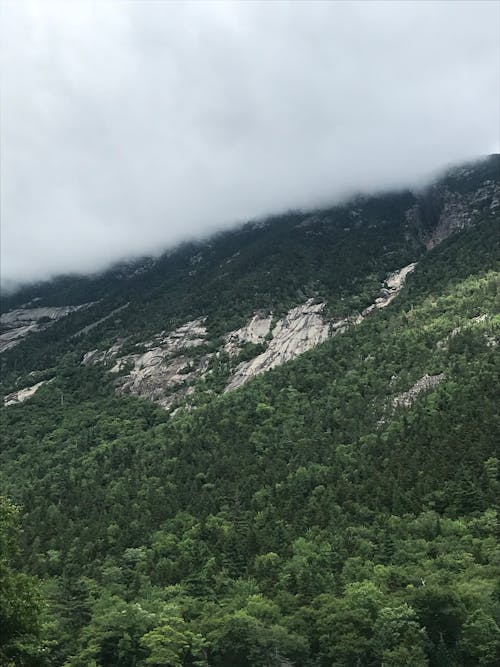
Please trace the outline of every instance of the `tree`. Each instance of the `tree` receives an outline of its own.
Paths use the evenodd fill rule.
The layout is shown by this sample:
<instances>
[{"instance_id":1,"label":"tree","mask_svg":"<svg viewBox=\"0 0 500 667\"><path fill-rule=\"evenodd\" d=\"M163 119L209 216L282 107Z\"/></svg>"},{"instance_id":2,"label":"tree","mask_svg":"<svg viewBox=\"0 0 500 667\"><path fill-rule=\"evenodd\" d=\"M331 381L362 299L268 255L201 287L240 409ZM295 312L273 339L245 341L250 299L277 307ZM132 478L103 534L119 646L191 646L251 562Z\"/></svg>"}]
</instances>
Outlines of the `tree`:
<instances>
[{"instance_id":1,"label":"tree","mask_svg":"<svg viewBox=\"0 0 500 667\"><path fill-rule=\"evenodd\" d=\"M381 609L374 625L374 643L382 664L386 667L424 667L429 664L425 654L426 633L418 624L415 611L409 605L404 604L398 607L386 607Z\"/></svg>"},{"instance_id":2,"label":"tree","mask_svg":"<svg viewBox=\"0 0 500 667\"><path fill-rule=\"evenodd\" d=\"M373 638L374 623L382 603L382 594L372 582L367 581L350 584L346 587L345 597L340 598L329 596L320 596L316 610L317 616L317 628L322 665L335 666L370 664L374 659L376 650Z\"/></svg>"},{"instance_id":3,"label":"tree","mask_svg":"<svg viewBox=\"0 0 500 667\"><path fill-rule=\"evenodd\" d=\"M6 667L18 665L33 665L42 664L41 649L39 642L41 599L38 586L34 578L15 571L11 565L11 561L16 552L19 535L18 518L18 510L6 497L0 496L0 663Z\"/></svg>"},{"instance_id":4,"label":"tree","mask_svg":"<svg viewBox=\"0 0 500 667\"><path fill-rule=\"evenodd\" d=\"M413 604L420 623L424 626L431 641L436 647L442 639L447 647L454 648L458 640L462 625L465 619L465 607L456 592L446 587L426 586L415 590Z\"/></svg>"},{"instance_id":5,"label":"tree","mask_svg":"<svg viewBox=\"0 0 500 667\"><path fill-rule=\"evenodd\" d=\"M162 624L143 636L141 644L148 649L149 654L144 663L153 667L184 667L188 665L203 667L208 664L206 660L205 642L202 636L190 631L187 624L180 616L170 618L168 623Z\"/></svg>"},{"instance_id":6,"label":"tree","mask_svg":"<svg viewBox=\"0 0 500 667\"><path fill-rule=\"evenodd\" d=\"M94 664L110 667L134 667L147 657L148 650L141 642L141 638L155 627L157 619L156 614L143 607L141 603L128 603L117 596L104 593L94 606L91 621L83 631L80 641L81 646L67 664L71 667L87 667Z\"/></svg>"},{"instance_id":7,"label":"tree","mask_svg":"<svg viewBox=\"0 0 500 667\"><path fill-rule=\"evenodd\" d=\"M466 620L462 629L462 635L459 643L459 647L463 657L465 665L478 665L482 667L494 667L500 663L500 629L495 620L482 609L476 609Z\"/></svg>"}]
</instances>

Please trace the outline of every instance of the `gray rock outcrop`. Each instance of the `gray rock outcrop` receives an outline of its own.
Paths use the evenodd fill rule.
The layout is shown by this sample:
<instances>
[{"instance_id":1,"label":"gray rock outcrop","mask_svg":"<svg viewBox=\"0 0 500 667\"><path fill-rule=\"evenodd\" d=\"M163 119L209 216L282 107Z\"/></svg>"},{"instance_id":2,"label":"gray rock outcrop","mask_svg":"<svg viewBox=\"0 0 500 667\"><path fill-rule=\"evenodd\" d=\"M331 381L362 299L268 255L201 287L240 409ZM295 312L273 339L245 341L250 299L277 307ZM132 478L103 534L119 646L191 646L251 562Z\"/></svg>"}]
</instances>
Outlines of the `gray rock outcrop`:
<instances>
[{"instance_id":1,"label":"gray rock outcrop","mask_svg":"<svg viewBox=\"0 0 500 667\"><path fill-rule=\"evenodd\" d=\"M143 344L147 351L118 357L121 344L119 343L104 351L92 350L84 356L82 363L102 363L115 358L116 362L110 372L114 373L127 372L117 379L117 394L131 394L152 400L167 409L174 401L192 390L190 385L207 370L210 355L206 354L195 358L186 354L187 350L198 347L204 343L206 338L206 330L202 318L185 323L170 333L162 332Z\"/></svg>"},{"instance_id":2,"label":"gray rock outcrop","mask_svg":"<svg viewBox=\"0 0 500 667\"><path fill-rule=\"evenodd\" d=\"M246 325L227 334L224 349L230 356L236 356L244 343L255 343L253 344L263 343L270 332L272 320L272 315L262 316L259 314L255 314Z\"/></svg>"},{"instance_id":3,"label":"gray rock outcrop","mask_svg":"<svg viewBox=\"0 0 500 667\"><path fill-rule=\"evenodd\" d=\"M410 407L421 393L427 392L433 389L441 383L446 377L445 373L441 373L436 375L425 375L421 378L408 390L396 396L392 400L392 406L395 408L402 407L406 408Z\"/></svg>"},{"instance_id":4,"label":"gray rock outcrop","mask_svg":"<svg viewBox=\"0 0 500 667\"><path fill-rule=\"evenodd\" d=\"M344 332L350 326L361 323L367 315L390 304L402 289L407 277L416 268L416 263L412 263L388 275L380 294L374 302L362 312L336 321L325 321L322 314L326 303L315 303L312 299L290 310L284 318L278 321L272 332L272 338L266 350L254 358L239 365L226 388L225 392L238 388L253 377L295 358L330 337ZM254 316L246 326L237 332L252 330L252 323L261 336L264 332L268 333L267 321Z\"/></svg>"},{"instance_id":5,"label":"gray rock outcrop","mask_svg":"<svg viewBox=\"0 0 500 667\"><path fill-rule=\"evenodd\" d=\"M91 303L75 306L49 307L23 308L19 308L0 315L0 324L2 328L0 335L0 353L17 345L27 336L32 333L43 330L55 322L75 311L90 307Z\"/></svg>"},{"instance_id":6,"label":"gray rock outcrop","mask_svg":"<svg viewBox=\"0 0 500 667\"><path fill-rule=\"evenodd\" d=\"M118 341L107 350L91 350L84 355L82 364L114 363L109 372L117 374L116 391L120 394L131 394L149 399L168 409L176 400L193 392L195 383L210 372L211 364L223 351L231 357L236 357L244 345L250 343L267 345L264 351L253 358L236 366L224 391L228 392L241 386L250 379L295 358L331 337L343 333L349 327L360 323L373 312L387 306L403 288L406 278L414 269L416 264L412 263L390 274L386 279L377 300L361 313L355 313L349 317L333 321L324 317L325 303L312 299L291 309L273 325L272 313L255 313L244 326L226 334L224 344L219 352L191 352L205 343L207 334L204 317L185 323L173 331L163 331L138 346L143 350L119 356L124 340Z\"/></svg>"},{"instance_id":7,"label":"gray rock outcrop","mask_svg":"<svg viewBox=\"0 0 500 667\"><path fill-rule=\"evenodd\" d=\"M421 201L407 211L406 218L409 225L420 229L422 240L429 251L454 233L467 229L475 225L481 219L494 216L500 214L500 184L496 180L487 179L482 182L479 187L471 190L452 190L445 185L435 185L420 195ZM467 170L462 170L461 177L466 180L468 176ZM429 209L433 211L432 216L425 212Z\"/></svg>"},{"instance_id":8,"label":"gray rock outcrop","mask_svg":"<svg viewBox=\"0 0 500 667\"><path fill-rule=\"evenodd\" d=\"M327 339L329 335L329 324L323 320L321 313L325 307L325 303L314 303L312 299L307 302L290 310L285 317L278 321L272 332L272 338L266 350L255 358L239 365L226 389L228 391L235 389L245 383L248 379L289 361Z\"/></svg>"},{"instance_id":9,"label":"gray rock outcrop","mask_svg":"<svg viewBox=\"0 0 500 667\"><path fill-rule=\"evenodd\" d=\"M380 296L376 298L375 302L362 311L362 316L365 317L375 310L384 308L390 304L396 297L403 287L407 277L416 267L417 263L412 263L390 274L385 281L385 286L382 288Z\"/></svg>"},{"instance_id":10,"label":"gray rock outcrop","mask_svg":"<svg viewBox=\"0 0 500 667\"><path fill-rule=\"evenodd\" d=\"M12 393L4 397L4 405L7 406L23 403L30 398L37 392L40 387L52 380L43 380L29 387L27 387Z\"/></svg>"}]
</instances>

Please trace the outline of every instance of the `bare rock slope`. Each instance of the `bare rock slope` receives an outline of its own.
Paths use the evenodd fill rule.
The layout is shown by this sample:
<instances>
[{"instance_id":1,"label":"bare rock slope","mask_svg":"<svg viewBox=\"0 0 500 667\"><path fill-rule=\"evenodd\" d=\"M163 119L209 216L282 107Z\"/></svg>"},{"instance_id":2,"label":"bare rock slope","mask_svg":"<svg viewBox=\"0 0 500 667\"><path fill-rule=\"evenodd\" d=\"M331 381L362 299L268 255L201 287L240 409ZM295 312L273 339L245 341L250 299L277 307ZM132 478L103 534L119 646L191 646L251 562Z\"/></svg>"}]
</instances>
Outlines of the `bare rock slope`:
<instances>
[{"instance_id":1,"label":"bare rock slope","mask_svg":"<svg viewBox=\"0 0 500 667\"><path fill-rule=\"evenodd\" d=\"M395 408L401 407L408 408L412 405L420 394L430 391L439 385L446 377L444 373L442 373L435 375L425 375L421 378L408 390L396 396L392 400L392 406Z\"/></svg>"},{"instance_id":2,"label":"bare rock slope","mask_svg":"<svg viewBox=\"0 0 500 667\"><path fill-rule=\"evenodd\" d=\"M196 359L187 355L187 350L198 347L205 342L206 330L202 319L198 319L186 323L170 333L162 332L141 346L147 350L118 357L122 343L116 344L106 351L92 350L84 356L83 363L88 364L116 361L110 371L116 373L126 370L117 380L117 394L131 394L152 400L167 408L180 396L188 393L192 384L207 368L209 355L201 355Z\"/></svg>"},{"instance_id":3,"label":"bare rock slope","mask_svg":"<svg viewBox=\"0 0 500 667\"><path fill-rule=\"evenodd\" d=\"M426 195L427 199L433 202L433 208L440 211L436 220L432 221L432 228L424 232L422 240L429 251L454 233L467 229L475 225L481 218L498 215L500 208L500 184L498 180L484 179L476 190L462 192L453 190L446 186L438 185L431 187ZM422 217L422 208L419 203L408 210L406 215L408 223L417 227L426 228ZM472 170L463 169L460 174L461 178L467 179Z\"/></svg>"},{"instance_id":4,"label":"bare rock slope","mask_svg":"<svg viewBox=\"0 0 500 667\"><path fill-rule=\"evenodd\" d=\"M224 345L217 351L208 352L203 347L207 340L207 332L203 318L190 321L170 332L163 331L150 340L138 345L138 353L120 354L124 341L118 341L107 350L91 350L84 355L82 364L104 363L110 365L110 372L117 374L116 391L120 394L131 394L151 400L169 409L175 401L192 393L196 382L211 372L212 363L224 353L236 360L242 348L249 343L264 345L265 349L254 357L233 366L225 391L235 390L254 377L293 359L333 336L342 333L350 326L358 324L373 312L387 306L403 288L406 278L416 267L414 262L389 275L381 288L380 294L373 304L360 313L338 320L329 320L324 317L325 303L312 299L289 310L283 318L274 321L272 313L255 313L244 326L225 335Z\"/></svg>"},{"instance_id":5,"label":"bare rock slope","mask_svg":"<svg viewBox=\"0 0 500 667\"><path fill-rule=\"evenodd\" d=\"M10 394L4 397L4 406L14 405L22 403L30 398L38 391L40 387L52 380L43 380L29 387L24 388Z\"/></svg>"},{"instance_id":6,"label":"bare rock slope","mask_svg":"<svg viewBox=\"0 0 500 667\"><path fill-rule=\"evenodd\" d=\"M321 313L324 308L325 303L315 303L311 300L290 310L285 317L278 321L272 332L272 338L266 350L255 358L240 364L227 387L226 391L237 388L256 375L282 364L292 359L327 339L329 334L329 324L323 320Z\"/></svg>"},{"instance_id":7,"label":"bare rock slope","mask_svg":"<svg viewBox=\"0 0 500 667\"><path fill-rule=\"evenodd\" d=\"M0 353L17 345L27 336L32 333L43 330L56 321L75 311L88 307L93 304L88 304L76 306L20 308L4 313L0 317L0 323L1 327L0 338Z\"/></svg>"}]
</instances>

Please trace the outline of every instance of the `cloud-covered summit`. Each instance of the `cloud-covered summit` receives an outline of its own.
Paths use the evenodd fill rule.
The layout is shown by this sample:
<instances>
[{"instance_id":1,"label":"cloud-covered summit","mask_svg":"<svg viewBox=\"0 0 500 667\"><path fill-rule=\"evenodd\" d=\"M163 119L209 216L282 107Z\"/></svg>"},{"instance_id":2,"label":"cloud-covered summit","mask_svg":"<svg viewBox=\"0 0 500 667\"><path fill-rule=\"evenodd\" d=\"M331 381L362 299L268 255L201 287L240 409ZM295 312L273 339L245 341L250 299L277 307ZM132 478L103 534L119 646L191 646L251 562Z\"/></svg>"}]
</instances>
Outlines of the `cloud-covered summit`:
<instances>
[{"instance_id":1,"label":"cloud-covered summit","mask_svg":"<svg viewBox=\"0 0 500 667\"><path fill-rule=\"evenodd\" d=\"M169 2L7 2L2 3L2 162L1 166L2 276L9 281L27 281L72 271L94 271L120 258L156 252L182 240L272 212L329 203L351 192L414 184L438 167L498 150L500 91L499 4L491 2L236 2L179 3Z\"/></svg>"}]
</instances>

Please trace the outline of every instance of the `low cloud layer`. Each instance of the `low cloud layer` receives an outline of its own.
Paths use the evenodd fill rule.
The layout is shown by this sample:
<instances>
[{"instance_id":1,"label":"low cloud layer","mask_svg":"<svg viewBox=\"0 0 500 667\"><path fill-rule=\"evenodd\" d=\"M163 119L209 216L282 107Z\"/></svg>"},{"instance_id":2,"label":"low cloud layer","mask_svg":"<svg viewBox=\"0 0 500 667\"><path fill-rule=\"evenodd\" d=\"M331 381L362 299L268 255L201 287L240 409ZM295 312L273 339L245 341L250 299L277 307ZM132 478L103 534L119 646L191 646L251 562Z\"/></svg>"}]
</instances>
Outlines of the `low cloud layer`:
<instances>
[{"instance_id":1,"label":"low cloud layer","mask_svg":"<svg viewBox=\"0 0 500 667\"><path fill-rule=\"evenodd\" d=\"M8 281L25 282L67 272L92 272L124 257L157 252L177 242L268 213L329 203L354 191L414 184L444 165L499 150L499 4L494 2L247 2L33 2L3 0L2 9L2 161L1 165L2 277Z\"/></svg>"}]
</instances>

